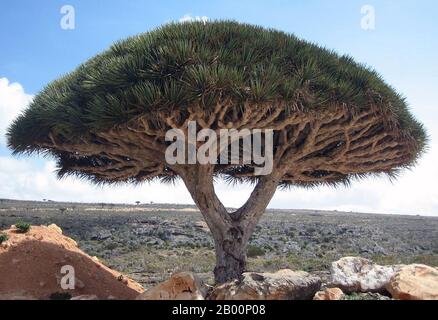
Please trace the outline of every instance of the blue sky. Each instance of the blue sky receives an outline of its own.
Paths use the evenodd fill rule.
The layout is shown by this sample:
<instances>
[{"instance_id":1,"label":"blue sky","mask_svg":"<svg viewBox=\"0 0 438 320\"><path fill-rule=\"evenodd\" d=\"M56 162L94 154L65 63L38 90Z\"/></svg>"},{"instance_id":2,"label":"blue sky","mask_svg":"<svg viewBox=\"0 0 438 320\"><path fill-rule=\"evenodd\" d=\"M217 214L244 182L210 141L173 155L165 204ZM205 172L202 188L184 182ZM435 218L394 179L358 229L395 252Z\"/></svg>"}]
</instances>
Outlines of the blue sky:
<instances>
[{"instance_id":1,"label":"blue sky","mask_svg":"<svg viewBox=\"0 0 438 320\"><path fill-rule=\"evenodd\" d=\"M431 136L430 152L414 171L393 185L381 179L356 182L351 189L340 190L324 189L316 191L293 190L288 193L278 192L270 207L360 210L378 212L438 215L438 177L438 171L434 164L437 156L438 112L436 108L438 81L438 42L437 1L390 0L362 1L351 0L267 1L198 1L84 0L61 1L55 0L35 1L34 0L0 1L0 79L4 79L0 88L0 105L3 119L8 119L19 112L34 94L50 82L106 48L115 41L151 29L169 21L177 21L185 16L206 16L209 20L229 19L271 27L295 34L307 40L318 43L342 53L346 53L378 70L389 83L406 96L413 112L426 126ZM189 196L181 185L174 188L155 185L145 186L141 189L125 187L115 190L95 188L78 181L56 181L53 177L51 164L47 159L33 158L12 158L0 138L0 178L9 180L7 186L0 187L0 198L16 198L37 199L51 197L57 200L88 200L125 202L138 201L192 202ZM227 205L238 205L250 189L245 187L235 191L220 184L217 189ZM61 7L68 4L75 8L75 30L64 30L60 27ZM361 7L371 5L375 10L375 30L361 29ZM21 175L13 172L22 166L39 176L32 180L23 168ZM5 121L0 120L0 132L4 133Z\"/></svg>"},{"instance_id":2,"label":"blue sky","mask_svg":"<svg viewBox=\"0 0 438 320\"><path fill-rule=\"evenodd\" d=\"M46 0L42 1L24 0L8 1L0 2L0 37L3 49L0 53L0 73L7 76L12 81L19 81L28 92L35 93L47 83L66 72L70 71L82 62L105 49L115 41L142 32L147 31L168 21L177 20L186 14L194 16L206 16L210 19L230 19L262 25L293 33L307 40L316 42L343 53L349 53L358 60L374 66L390 81L396 81L396 76L403 76L398 69L402 67L404 75L420 75L422 71L429 72L432 67L436 75L438 64L434 63L438 46L436 39L438 28L436 17L438 5L435 1L386 0L374 1L347 1L341 0L321 1L194 1L96 0L64 1ZM376 12L376 29L372 31L365 31L360 28L361 7L367 4L374 5ZM64 30L60 28L60 8L66 4L74 5L76 15L76 30Z\"/></svg>"}]
</instances>

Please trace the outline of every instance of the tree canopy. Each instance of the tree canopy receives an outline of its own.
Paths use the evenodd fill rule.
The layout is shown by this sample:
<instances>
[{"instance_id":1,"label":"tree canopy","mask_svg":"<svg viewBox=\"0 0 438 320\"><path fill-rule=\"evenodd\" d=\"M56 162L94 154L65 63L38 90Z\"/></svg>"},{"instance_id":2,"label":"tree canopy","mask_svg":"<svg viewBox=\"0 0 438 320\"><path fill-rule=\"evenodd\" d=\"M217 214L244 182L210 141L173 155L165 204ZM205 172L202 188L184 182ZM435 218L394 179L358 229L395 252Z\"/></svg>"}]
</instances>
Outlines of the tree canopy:
<instances>
[{"instance_id":1,"label":"tree canopy","mask_svg":"<svg viewBox=\"0 0 438 320\"><path fill-rule=\"evenodd\" d=\"M157 178L167 181L178 176L178 172L164 162L163 153L165 147L164 134L170 128L187 128L187 120L196 120L202 127L217 130L221 128L270 128L274 130L276 164L284 168L280 185L314 186L320 184L348 183L351 178L380 173L393 175L400 169L413 165L425 147L427 139L423 126L410 113L405 99L383 80L379 74L370 68L356 62L349 56L341 55L283 32L235 22L216 22L172 23L146 33L117 42L106 51L89 60L70 73L51 83L38 94L28 108L11 125L7 134L9 147L16 153L28 153L37 152L50 155L58 159L59 175L74 174L98 183L131 182L135 183ZM222 166L216 164L214 172L234 181L254 181L253 167L249 165Z\"/></svg>"}]
</instances>

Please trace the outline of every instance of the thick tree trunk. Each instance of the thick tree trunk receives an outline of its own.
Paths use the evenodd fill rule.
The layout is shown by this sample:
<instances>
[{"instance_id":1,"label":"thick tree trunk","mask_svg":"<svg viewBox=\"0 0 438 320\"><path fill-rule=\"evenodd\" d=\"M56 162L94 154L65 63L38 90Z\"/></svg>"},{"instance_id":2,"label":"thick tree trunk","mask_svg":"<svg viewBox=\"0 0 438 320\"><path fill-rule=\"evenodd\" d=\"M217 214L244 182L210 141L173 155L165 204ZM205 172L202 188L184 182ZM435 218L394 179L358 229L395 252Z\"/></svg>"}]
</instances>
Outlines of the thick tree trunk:
<instances>
[{"instance_id":1,"label":"thick tree trunk","mask_svg":"<svg viewBox=\"0 0 438 320\"><path fill-rule=\"evenodd\" d=\"M214 270L215 279L216 283L223 283L233 279L239 279L246 268L246 256L247 244L248 242L244 236L242 227L233 227L227 230L223 230L223 235L218 239L214 239L215 243L216 259L216 266Z\"/></svg>"},{"instance_id":2,"label":"thick tree trunk","mask_svg":"<svg viewBox=\"0 0 438 320\"><path fill-rule=\"evenodd\" d=\"M279 180L277 176L266 176L262 177L246 203L238 210L229 214L226 209L215 194L213 183L213 168L208 166L193 166L188 170L184 170L180 174L192 197L202 214L209 227L215 243L216 259L216 266L214 270L215 280L217 284L240 278L246 267L246 252L248 242L261 216L264 212L276 189Z\"/></svg>"}]
</instances>

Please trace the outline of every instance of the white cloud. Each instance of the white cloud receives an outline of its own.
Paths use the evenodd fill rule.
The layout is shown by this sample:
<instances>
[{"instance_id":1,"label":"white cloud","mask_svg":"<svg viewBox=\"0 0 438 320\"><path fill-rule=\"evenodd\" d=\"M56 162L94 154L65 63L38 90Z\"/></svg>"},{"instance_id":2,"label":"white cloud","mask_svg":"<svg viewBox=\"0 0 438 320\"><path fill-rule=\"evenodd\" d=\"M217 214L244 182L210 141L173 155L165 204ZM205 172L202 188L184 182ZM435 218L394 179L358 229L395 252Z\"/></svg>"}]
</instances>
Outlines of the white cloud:
<instances>
[{"instance_id":1,"label":"white cloud","mask_svg":"<svg viewBox=\"0 0 438 320\"><path fill-rule=\"evenodd\" d=\"M350 188L341 187L337 189L327 187L323 187L313 190L295 189L277 192L273 199L271 207L314 209L364 212L433 215L438 216L438 167L435 162L438 157L438 144L431 144L430 150L419 162L415 168L403 171L398 179L392 182L387 177L371 178L360 181L355 181Z\"/></svg>"},{"instance_id":2,"label":"white cloud","mask_svg":"<svg viewBox=\"0 0 438 320\"><path fill-rule=\"evenodd\" d=\"M11 122L32 100L33 96L25 93L23 87L18 83L10 83L7 78L0 78L0 145L4 145L6 141L5 136L6 130L8 126Z\"/></svg>"},{"instance_id":3,"label":"white cloud","mask_svg":"<svg viewBox=\"0 0 438 320\"><path fill-rule=\"evenodd\" d=\"M433 147L434 152L427 155L415 171L407 171L393 185L387 178L371 179L355 182L351 188L342 188L336 189L324 187L313 190L296 188L286 191L278 191L271 203L270 208L293 208L363 212L438 215L438 183L435 179L438 175L438 168L433 161L437 157L438 146ZM133 203L138 200L144 203L152 201L156 203L193 203L190 195L181 181L174 185L165 185L157 183L145 184L134 187L128 185L99 187L73 177L57 180L55 172L55 165L53 161L48 161L43 165L29 158L15 158L3 156L0 159L0 189L0 198L27 199L39 200L48 199L60 201ZM246 200L251 191L251 187L246 185L234 187L229 186L222 182L216 185L216 189L220 198L226 206L239 207Z\"/></svg>"},{"instance_id":4,"label":"white cloud","mask_svg":"<svg viewBox=\"0 0 438 320\"><path fill-rule=\"evenodd\" d=\"M182 23L187 22L192 22L199 21L205 23L207 22L209 18L206 16L192 16L189 14L185 14L185 15L178 20L178 21Z\"/></svg>"},{"instance_id":5,"label":"white cloud","mask_svg":"<svg viewBox=\"0 0 438 320\"><path fill-rule=\"evenodd\" d=\"M142 202L181 203L190 203L190 196L183 185L179 182L176 186L157 184L145 184L138 186L108 186L100 187L73 177L65 178L61 180L57 179L55 171L56 170L54 161L48 161L44 164L41 164L28 158L15 158L4 156L0 156L0 194L0 198L25 199L37 200L50 199L55 201L98 202L133 203L138 200Z\"/></svg>"}]
</instances>

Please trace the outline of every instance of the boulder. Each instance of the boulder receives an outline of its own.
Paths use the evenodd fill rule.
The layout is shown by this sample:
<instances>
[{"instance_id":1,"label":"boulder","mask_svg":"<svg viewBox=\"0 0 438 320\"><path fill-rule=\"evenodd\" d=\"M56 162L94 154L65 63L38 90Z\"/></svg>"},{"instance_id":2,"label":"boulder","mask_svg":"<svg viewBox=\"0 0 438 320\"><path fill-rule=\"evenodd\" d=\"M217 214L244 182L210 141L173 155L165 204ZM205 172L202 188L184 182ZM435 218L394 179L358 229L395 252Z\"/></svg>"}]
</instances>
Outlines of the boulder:
<instances>
[{"instance_id":1,"label":"boulder","mask_svg":"<svg viewBox=\"0 0 438 320\"><path fill-rule=\"evenodd\" d=\"M7 246L0 246L0 299L35 299L42 300L49 299L56 292L68 293L72 296L96 295L98 299L106 299L111 295L118 299L135 299L144 289L137 283L125 277L120 281L120 273L107 267L97 260L91 257L82 251L74 240L62 234L62 229L55 225L48 226L32 226L27 233L19 233L14 227L4 231L8 236ZM74 289L64 288L62 284L66 282L64 277L75 279Z\"/></svg>"},{"instance_id":2,"label":"boulder","mask_svg":"<svg viewBox=\"0 0 438 320\"><path fill-rule=\"evenodd\" d=\"M429 266L418 264L411 264L403 267L395 273L390 282L386 285L386 289L390 292L393 298L403 300L438 300L438 269Z\"/></svg>"},{"instance_id":3,"label":"boulder","mask_svg":"<svg viewBox=\"0 0 438 320\"><path fill-rule=\"evenodd\" d=\"M51 224L47 226L49 227L48 228L62 235L63 232L61 228L55 224Z\"/></svg>"},{"instance_id":4,"label":"boulder","mask_svg":"<svg viewBox=\"0 0 438 320\"><path fill-rule=\"evenodd\" d=\"M275 273L262 273L248 272L243 274L241 280L235 280L216 287L213 291L210 298L213 300L308 300L312 299L316 292L320 289L321 283L321 279L306 272L302 271L293 271L288 269L280 270Z\"/></svg>"},{"instance_id":5,"label":"boulder","mask_svg":"<svg viewBox=\"0 0 438 320\"><path fill-rule=\"evenodd\" d=\"M317 292L314 297L313 300L340 300L343 298L344 294L342 290L338 288L326 288L325 290Z\"/></svg>"},{"instance_id":6,"label":"boulder","mask_svg":"<svg viewBox=\"0 0 438 320\"><path fill-rule=\"evenodd\" d=\"M206 222L204 221L199 221L195 222L195 227L203 231L208 233L209 231L210 233L210 230Z\"/></svg>"},{"instance_id":7,"label":"boulder","mask_svg":"<svg viewBox=\"0 0 438 320\"><path fill-rule=\"evenodd\" d=\"M204 300L206 292L206 290L199 278L192 273L188 272L174 273L168 280L154 287L149 289L137 296L136 300Z\"/></svg>"},{"instance_id":8,"label":"boulder","mask_svg":"<svg viewBox=\"0 0 438 320\"><path fill-rule=\"evenodd\" d=\"M359 292L381 292L385 290L385 287L395 273L401 266L381 266L367 259L359 257L345 257L332 263L331 268L331 273L330 286L338 287L346 293Z\"/></svg>"}]
</instances>

